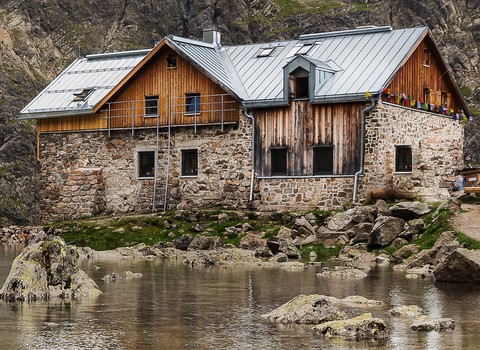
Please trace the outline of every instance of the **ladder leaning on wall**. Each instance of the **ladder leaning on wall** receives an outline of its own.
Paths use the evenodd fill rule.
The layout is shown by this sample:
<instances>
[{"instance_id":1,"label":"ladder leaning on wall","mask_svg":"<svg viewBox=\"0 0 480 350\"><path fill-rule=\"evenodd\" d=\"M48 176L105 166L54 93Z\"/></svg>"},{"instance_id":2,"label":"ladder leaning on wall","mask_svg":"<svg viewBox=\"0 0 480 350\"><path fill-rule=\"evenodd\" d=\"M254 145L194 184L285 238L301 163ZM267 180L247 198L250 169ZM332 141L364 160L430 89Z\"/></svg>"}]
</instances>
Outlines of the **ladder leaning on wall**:
<instances>
[{"instance_id":1,"label":"ladder leaning on wall","mask_svg":"<svg viewBox=\"0 0 480 350\"><path fill-rule=\"evenodd\" d=\"M157 116L156 133L155 171L152 204L152 211L161 210L165 211L167 208L167 203L169 188L170 167L171 149L172 148L171 141L171 122L170 97L168 100L168 122L167 126L160 126L160 115Z\"/></svg>"}]
</instances>

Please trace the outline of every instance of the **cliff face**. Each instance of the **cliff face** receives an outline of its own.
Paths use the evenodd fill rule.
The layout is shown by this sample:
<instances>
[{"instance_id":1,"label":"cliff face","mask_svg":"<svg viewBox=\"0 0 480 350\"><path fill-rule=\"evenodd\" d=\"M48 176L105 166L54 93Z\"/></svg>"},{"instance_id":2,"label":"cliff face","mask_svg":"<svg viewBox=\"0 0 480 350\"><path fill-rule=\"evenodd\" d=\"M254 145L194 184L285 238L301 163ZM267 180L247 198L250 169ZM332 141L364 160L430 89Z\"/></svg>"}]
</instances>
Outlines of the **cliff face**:
<instances>
[{"instance_id":1,"label":"cliff face","mask_svg":"<svg viewBox=\"0 0 480 350\"><path fill-rule=\"evenodd\" d=\"M242 43L297 38L300 34L353 28L364 25L390 25L397 28L426 24L430 27L439 46L471 108L473 114L480 116L480 0L390 0L386 1L372 0L198 0L93 0L79 1L59 0L27 1L0 1L0 117L0 125L8 130L9 140L17 138L23 141L14 144L20 149L15 159L23 167L25 176L32 175L32 185L36 180L36 164L33 153L35 139L28 126L8 123L37 93L75 58L86 54L151 47L165 35L172 34L201 39L203 27L215 24L222 33L222 43ZM477 136L478 123L471 123L466 130L466 160L471 163L480 163L480 140ZM1 183L23 183L17 180L11 163L5 162L2 154L6 141L0 137L0 170L0 193L5 196ZM25 222L35 216L36 210L9 215L0 204L0 216L14 222ZM31 195L15 197L23 207L34 206L36 195L34 190Z\"/></svg>"}]
</instances>

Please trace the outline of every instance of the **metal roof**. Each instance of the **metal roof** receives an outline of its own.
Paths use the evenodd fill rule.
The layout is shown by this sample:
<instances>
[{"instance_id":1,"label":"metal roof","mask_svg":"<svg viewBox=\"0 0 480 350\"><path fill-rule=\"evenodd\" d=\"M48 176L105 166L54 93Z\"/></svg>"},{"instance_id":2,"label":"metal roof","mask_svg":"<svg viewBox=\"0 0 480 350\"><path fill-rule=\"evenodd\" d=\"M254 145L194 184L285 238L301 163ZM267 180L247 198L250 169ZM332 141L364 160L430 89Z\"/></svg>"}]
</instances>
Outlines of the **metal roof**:
<instances>
[{"instance_id":1,"label":"metal roof","mask_svg":"<svg viewBox=\"0 0 480 350\"><path fill-rule=\"evenodd\" d=\"M94 107L152 50L137 50L134 51L89 55L84 58L80 58L76 60L55 79L20 112L21 118L38 118L72 114L82 114L91 113ZM79 101L75 101L75 94L81 93L86 90L87 94L86 99Z\"/></svg>"},{"instance_id":2,"label":"metal roof","mask_svg":"<svg viewBox=\"0 0 480 350\"><path fill-rule=\"evenodd\" d=\"M366 27L353 30L302 35L298 40L231 46L222 46L174 36L170 36L165 39L167 44L226 90L240 99L245 106L270 106L288 103L284 98L284 68L295 56L302 55L319 70L330 72L329 78L316 86L313 103L323 103L362 100L367 90L374 95L380 93L427 32L427 27L420 27L394 30L390 27ZM21 111L22 118L38 118L59 115L90 113L142 60L151 50L136 51L91 55L75 61ZM85 101L74 101L74 93L91 90Z\"/></svg>"}]
</instances>

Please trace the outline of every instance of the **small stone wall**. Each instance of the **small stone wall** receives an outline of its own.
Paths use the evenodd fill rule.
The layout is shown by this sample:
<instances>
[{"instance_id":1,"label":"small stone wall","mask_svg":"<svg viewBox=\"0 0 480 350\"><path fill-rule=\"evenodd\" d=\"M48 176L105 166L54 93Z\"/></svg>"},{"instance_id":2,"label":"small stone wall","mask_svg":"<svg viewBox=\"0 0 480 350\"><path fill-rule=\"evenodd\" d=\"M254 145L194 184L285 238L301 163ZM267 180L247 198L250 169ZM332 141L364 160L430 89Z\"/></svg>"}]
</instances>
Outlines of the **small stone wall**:
<instances>
[{"instance_id":1,"label":"small stone wall","mask_svg":"<svg viewBox=\"0 0 480 350\"><path fill-rule=\"evenodd\" d=\"M380 102L373 113L367 118L366 137L365 173L363 184L365 188L365 195L388 193L422 197L428 200L438 200L448 196L448 189L451 188L455 170L463 168L463 155L464 125L450 117L444 117L437 114L412 109ZM406 145L412 147L412 172L403 173L395 172L395 145Z\"/></svg>"},{"instance_id":2,"label":"small stone wall","mask_svg":"<svg viewBox=\"0 0 480 350\"><path fill-rule=\"evenodd\" d=\"M27 244L35 238L39 234L44 233L43 229L42 227L20 226L11 226L7 227L0 228L0 244Z\"/></svg>"},{"instance_id":3,"label":"small stone wall","mask_svg":"<svg viewBox=\"0 0 480 350\"><path fill-rule=\"evenodd\" d=\"M259 180L260 204L258 210L264 210L268 211L277 210L311 210L315 209L326 210L339 209L345 204L352 201L354 177L335 177L286 178L282 179L268 178L263 178Z\"/></svg>"}]
</instances>

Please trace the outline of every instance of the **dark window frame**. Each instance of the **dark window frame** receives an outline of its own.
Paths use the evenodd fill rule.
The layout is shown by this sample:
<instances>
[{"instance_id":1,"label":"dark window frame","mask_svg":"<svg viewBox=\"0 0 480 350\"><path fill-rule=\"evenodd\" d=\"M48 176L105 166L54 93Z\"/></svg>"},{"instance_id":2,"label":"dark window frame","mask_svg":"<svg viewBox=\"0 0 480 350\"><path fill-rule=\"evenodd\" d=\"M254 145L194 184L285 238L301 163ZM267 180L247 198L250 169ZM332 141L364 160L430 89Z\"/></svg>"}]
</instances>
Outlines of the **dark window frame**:
<instances>
[{"instance_id":1,"label":"dark window frame","mask_svg":"<svg viewBox=\"0 0 480 350\"><path fill-rule=\"evenodd\" d=\"M182 159L181 160L181 170L182 176L198 176L198 149L184 149L186 150L181 150Z\"/></svg>"},{"instance_id":2,"label":"dark window frame","mask_svg":"<svg viewBox=\"0 0 480 350\"><path fill-rule=\"evenodd\" d=\"M271 147L270 152L271 176L287 176L288 172L288 147Z\"/></svg>"},{"instance_id":3,"label":"dark window frame","mask_svg":"<svg viewBox=\"0 0 480 350\"><path fill-rule=\"evenodd\" d=\"M312 151L313 165L313 175L334 175L334 145L317 145L313 147Z\"/></svg>"},{"instance_id":4,"label":"dark window frame","mask_svg":"<svg viewBox=\"0 0 480 350\"><path fill-rule=\"evenodd\" d=\"M167 69L175 69L177 66L177 59L175 55L168 55L166 58L166 65Z\"/></svg>"},{"instance_id":5,"label":"dark window frame","mask_svg":"<svg viewBox=\"0 0 480 350\"><path fill-rule=\"evenodd\" d=\"M399 146L395 146L395 172L412 172L412 162L413 158L412 153L412 147L408 145L397 145Z\"/></svg>"},{"instance_id":6,"label":"dark window frame","mask_svg":"<svg viewBox=\"0 0 480 350\"><path fill-rule=\"evenodd\" d=\"M201 112L201 93L196 92L194 93L186 93L185 96L185 115L199 115Z\"/></svg>"},{"instance_id":7,"label":"dark window frame","mask_svg":"<svg viewBox=\"0 0 480 350\"><path fill-rule=\"evenodd\" d=\"M448 105L448 93L445 91L441 91L441 105L446 108Z\"/></svg>"},{"instance_id":8,"label":"dark window frame","mask_svg":"<svg viewBox=\"0 0 480 350\"><path fill-rule=\"evenodd\" d=\"M155 117L159 115L159 96L157 95L147 95L149 96L145 96L145 116L150 117Z\"/></svg>"},{"instance_id":9,"label":"dark window frame","mask_svg":"<svg viewBox=\"0 0 480 350\"><path fill-rule=\"evenodd\" d=\"M155 177L155 151L137 151L137 175L138 179L151 178Z\"/></svg>"}]
</instances>

